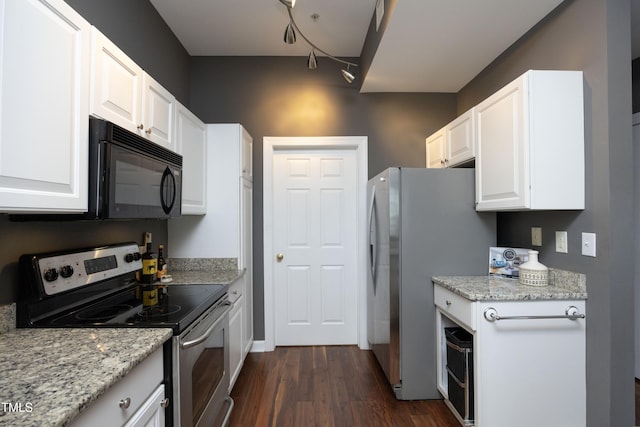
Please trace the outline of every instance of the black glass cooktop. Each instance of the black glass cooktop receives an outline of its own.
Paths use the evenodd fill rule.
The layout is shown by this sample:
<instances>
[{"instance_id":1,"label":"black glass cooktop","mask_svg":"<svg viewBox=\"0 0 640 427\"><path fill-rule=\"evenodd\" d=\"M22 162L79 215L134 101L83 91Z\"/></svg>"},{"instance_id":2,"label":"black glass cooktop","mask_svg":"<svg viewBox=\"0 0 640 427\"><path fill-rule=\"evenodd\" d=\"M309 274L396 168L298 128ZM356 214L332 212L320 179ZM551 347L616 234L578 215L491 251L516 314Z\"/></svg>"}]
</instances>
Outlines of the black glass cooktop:
<instances>
[{"instance_id":1,"label":"black glass cooktop","mask_svg":"<svg viewBox=\"0 0 640 427\"><path fill-rule=\"evenodd\" d=\"M172 328L175 334L179 333L203 313L227 292L227 285L211 284L199 284L195 285L171 285L167 287L167 294L155 305L144 308L138 286L134 286L87 305L35 321L32 326L41 327L163 327Z\"/></svg>"}]
</instances>

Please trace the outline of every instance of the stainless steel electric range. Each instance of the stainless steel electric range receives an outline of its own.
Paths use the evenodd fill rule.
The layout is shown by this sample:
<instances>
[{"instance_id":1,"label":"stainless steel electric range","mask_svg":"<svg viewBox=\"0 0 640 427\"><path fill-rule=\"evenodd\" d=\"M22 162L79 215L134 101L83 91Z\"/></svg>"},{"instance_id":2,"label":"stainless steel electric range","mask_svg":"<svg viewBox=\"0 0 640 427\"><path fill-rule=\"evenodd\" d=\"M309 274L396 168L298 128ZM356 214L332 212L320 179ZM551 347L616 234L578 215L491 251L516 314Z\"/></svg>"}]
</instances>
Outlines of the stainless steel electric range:
<instances>
[{"instance_id":1,"label":"stainless steel electric range","mask_svg":"<svg viewBox=\"0 0 640 427\"><path fill-rule=\"evenodd\" d=\"M228 394L229 378L228 313L231 307L227 295L227 285L209 284L167 286L166 292L155 305L144 307L135 273L143 267L138 245L132 242L93 248L89 248L60 252L22 255L19 261L21 272L21 296L17 306L17 327L66 328L91 327L168 328L173 329L173 338L164 346L165 385L170 403L166 411L167 424L178 426L222 426L227 424L234 403Z\"/></svg>"}]
</instances>

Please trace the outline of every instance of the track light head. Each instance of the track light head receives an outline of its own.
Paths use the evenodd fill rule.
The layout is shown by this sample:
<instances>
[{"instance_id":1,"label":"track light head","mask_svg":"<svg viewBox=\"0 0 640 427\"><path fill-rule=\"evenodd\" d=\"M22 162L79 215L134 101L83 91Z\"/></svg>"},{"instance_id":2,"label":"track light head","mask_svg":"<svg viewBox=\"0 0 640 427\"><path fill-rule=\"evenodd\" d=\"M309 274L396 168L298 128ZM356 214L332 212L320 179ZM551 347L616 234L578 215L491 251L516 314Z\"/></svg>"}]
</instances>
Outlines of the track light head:
<instances>
[{"instance_id":1,"label":"track light head","mask_svg":"<svg viewBox=\"0 0 640 427\"><path fill-rule=\"evenodd\" d=\"M295 6L296 0L280 0L280 2L286 6L288 8L292 8Z\"/></svg>"},{"instance_id":2,"label":"track light head","mask_svg":"<svg viewBox=\"0 0 640 427\"><path fill-rule=\"evenodd\" d=\"M308 69L313 70L317 69L317 60L314 49L313 48L309 55L307 63Z\"/></svg>"},{"instance_id":3,"label":"track light head","mask_svg":"<svg viewBox=\"0 0 640 427\"><path fill-rule=\"evenodd\" d=\"M284 42L287 44L294 44L296 41L296 36L294 28L293 23L290 21L285 30L284 37Z\"/></svg>"},{"instance_id":4,"label":"track light head","mask_svg":"<svg viewBox=\"0 0 640 427\"><path fill-rule=\"evenodd\" d=\"M343 76L348 83L352 83L355 79L355 77L352 73L348 71L349 66L348 65L347 69L341 69L341 72Z\"/></svg>"}]
</instances>

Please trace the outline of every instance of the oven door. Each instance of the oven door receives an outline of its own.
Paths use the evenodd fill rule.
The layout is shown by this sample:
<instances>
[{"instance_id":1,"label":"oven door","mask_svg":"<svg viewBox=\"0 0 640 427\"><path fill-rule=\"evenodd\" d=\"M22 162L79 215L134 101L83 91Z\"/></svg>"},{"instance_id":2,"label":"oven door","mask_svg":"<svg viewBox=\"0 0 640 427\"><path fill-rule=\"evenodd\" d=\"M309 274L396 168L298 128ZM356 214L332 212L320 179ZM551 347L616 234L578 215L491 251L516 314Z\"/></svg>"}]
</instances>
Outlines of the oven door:
<instances>
[{"instance_id":1,"label":"oven door","mask_svg":"<svg viewBox=\"0 0 640 427\"><path fill-rule=\"evenodd\" d=\"M230 303L226 299L217 303L183 332L175 341L174 354L174 417L175 425L183 427L218 426L226 425L234 403L228 394L229 382L229 359L228 314L231 308Z\"/></svg>"},{"instance_id":2,"label":"oven door","mask_svg":"<svg viewBox=\"0 0 640 427\"><path fill-rule=\"evenodd\" d=\"M180 216L181 212L181 168L161 160L124 147L114 143L105 143L106 169L103 178L104 191L102 203L104 203L103 212L108 218L123 219L139 218L144 219L163 219Z\"/></svg>"}]
</instances>

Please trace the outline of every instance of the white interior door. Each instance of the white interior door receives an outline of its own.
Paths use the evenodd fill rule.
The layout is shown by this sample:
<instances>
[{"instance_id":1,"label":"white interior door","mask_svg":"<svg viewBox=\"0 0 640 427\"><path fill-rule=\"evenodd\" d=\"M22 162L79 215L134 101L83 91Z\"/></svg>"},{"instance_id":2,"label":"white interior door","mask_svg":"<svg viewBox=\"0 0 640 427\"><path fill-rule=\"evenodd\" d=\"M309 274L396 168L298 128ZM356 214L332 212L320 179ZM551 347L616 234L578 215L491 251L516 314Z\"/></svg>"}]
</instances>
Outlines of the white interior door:
<instances>
[{"instance_id":1,"label":"white interior door","mask_svg":"<svg viewBox=\"0 0 640 427\"><path fill-rule=\"evenodd\" d=\"M319 345L354 344L358 343L357 276L357 160L355 151L338 149L309 149L305 150L285 150L276 152L273 159L273 246L272 250L275 321L275 345Z\"/></svg>"}]
</instances>

